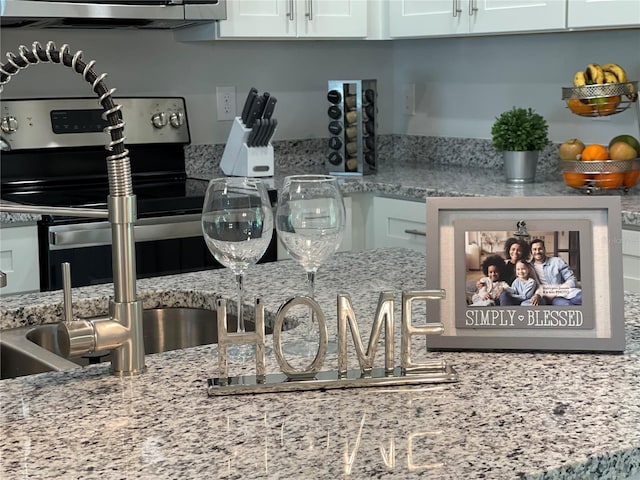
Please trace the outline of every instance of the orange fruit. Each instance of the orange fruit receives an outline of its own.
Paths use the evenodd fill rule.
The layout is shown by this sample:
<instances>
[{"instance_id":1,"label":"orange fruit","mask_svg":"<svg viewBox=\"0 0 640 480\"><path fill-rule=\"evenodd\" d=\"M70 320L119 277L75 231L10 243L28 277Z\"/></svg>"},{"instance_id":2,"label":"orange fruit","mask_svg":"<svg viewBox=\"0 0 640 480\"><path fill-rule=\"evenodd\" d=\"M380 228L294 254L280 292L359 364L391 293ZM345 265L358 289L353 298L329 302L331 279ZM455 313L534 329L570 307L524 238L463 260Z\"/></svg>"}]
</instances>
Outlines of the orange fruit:
<instances>
[{"instance_id":1,"label":"orange fruit","mask_svg":"<svg viewBox=\"0 0 640 480\"><path fill-rule=\"evenodd\" d=\"M638 171L630 171L625 173L624 176L623 182L623 186L628 187L634 186L638 181L640 177L640 170L636 170Z\"/></svg>"},{"instance_id":2,"label":"orange fruit","mask_svg":"<svg viewBox=\"0 0 640 480\"><path fill-rule=\"evenodd\" d=\"M584 103L578 99L568 99L567 102L568 108L574 113L579 115L583 115L590 116L594 110L594 108L592 105Z\"/></svg>"},{"instance_id":3,"label":"orange fruit","mask_svg":"<svg viewBox=\"0 0 640 480\"><path fill-rule=\"evenodd\" d=\"M575 188L579 188L583 186L587 183L587 174L582 173L570 172L563 172L563 176L566 184L571 187Z\"/></svg>"},{"instance_id":4,"label":"orange fruit","mask_svg":"<svg viewBox=\"0 0 640 480\"><path fill-rule=\"evenodd\" d=\"M586 161L595 161L608 160L609 158L608 151L604 146L597 144L592 144L585 147L581 153L581 160Z\"/></svg>"},{"instance_id":5,"label":"orange fruit","mask_svg":"<svg viewBox=\"0 0 640 480\"><path fill-rule=\"evenodd\" d=\"M596 187L604 189L611 189L620 187L623 185L625 174L623 173L600 173L596 175Z\"/></svg>"},{"instance_id":6,"label":"orange fruit","mask_svg":"<svg viewBox=\"0 0 640 480\"><path fill-rule=\"evenodd\" d=\"M593 101L596 110L600 116L607 116L616 113L616 109L619 104L621 100L621 96L614 96L610 97L598 98Z\"/></svg>"}]
</instances>

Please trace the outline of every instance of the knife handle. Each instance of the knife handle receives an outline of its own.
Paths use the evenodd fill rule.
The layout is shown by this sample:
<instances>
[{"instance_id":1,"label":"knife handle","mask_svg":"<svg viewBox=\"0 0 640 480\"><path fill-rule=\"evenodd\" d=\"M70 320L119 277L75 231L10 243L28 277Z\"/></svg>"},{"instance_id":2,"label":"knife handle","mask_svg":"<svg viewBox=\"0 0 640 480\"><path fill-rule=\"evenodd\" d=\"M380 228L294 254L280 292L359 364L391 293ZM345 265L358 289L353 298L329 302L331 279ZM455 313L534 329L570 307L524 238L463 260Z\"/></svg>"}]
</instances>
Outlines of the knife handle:
<instances>
[{"instance_id":1,"label":"knife handle","mask_svg":"<svg viewBox=\"0 0 640 480\"><path fill-rule=\"evenodd\" d=\"M263 118L267 119L271 119L272 116L274 111L277 100L274 96L270 96L264 109Z\"/></svg>"},{"instance_id":2,"label":"knife handle","mask_svg":"<svg viewBox=\"0 0 640 480\"><path fill-rule=\"evenodd\" d=\"M246 123L245 124L246 128L252 128L255 121L259 117L258 113L262 114L264 109L263 100L263 96L256 96L252 106Z\"/></svg>"},{"instance_id":3,"label":"knife handle","mask_svg":"<svg viewBox=\"0 0 640 480\"><path fill-rule=\"evenodd\" d=\"M252 107L252 105L259 91L254 87L252 87L249 92L242 110L241 117L243 124L246 124L248 117Z\"/></svg>"},{"instance_id":4,"label":"knife handle","mask_svg":"<svg viewBox=\"0 0 640 480\"><path fill-rule=\"evenodd\" d=\"M246 143L248 147L252 147L255 146L258 134L260 128L259 123L256 123L252 128L252 129L248 136Z\"/></svg>"},{"instance_id":5,"label":"knife handle","mask_svg":"<svg viewBox=\"0 0 640 480\"><path fill-rule=\"evenodd\" d=\"M259 97L262 101L259 105L259 106L256 113L256 118L258 119L262 118L270 95L267 93Z\"/></svg>"},{"instance_id":6,"label":"knife handle","mask_svg":"<svg viewBox=\"0 0 640 480\"><path fill-rule=\"evenodd\" d=\"M269 120L270 124L264 144L265 146L269 145L270 142L275 132L277 125L277 119L271 119Z\"/></svg>"}]
</instances>

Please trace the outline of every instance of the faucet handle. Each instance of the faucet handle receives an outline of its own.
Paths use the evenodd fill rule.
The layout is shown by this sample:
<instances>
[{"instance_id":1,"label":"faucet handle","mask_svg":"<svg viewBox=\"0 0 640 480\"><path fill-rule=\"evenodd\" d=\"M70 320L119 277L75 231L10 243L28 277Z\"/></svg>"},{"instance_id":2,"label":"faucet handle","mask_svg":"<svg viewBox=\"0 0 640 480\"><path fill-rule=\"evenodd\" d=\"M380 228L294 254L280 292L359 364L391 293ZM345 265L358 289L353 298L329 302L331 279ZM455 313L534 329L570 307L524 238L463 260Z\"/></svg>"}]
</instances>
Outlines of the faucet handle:
<instances>
[{"instance_id":1,"label":"faucet handle","mask_svg":"<svg viewBox=\"0 0 640 480\"><path fill-rule=\"evenodd\" d=\"M63 309L64 319L65 323L70 324L73 320L73 313L71 285L71 275L70 271L71 267L69 262L64 262L61 264L62 268L63 298Z\"/></svg>"},{"instance_id":2,"label":"faucet handle","mask_svg":"<svg viewBox=\"0 0 640 480\"><path fill-rule=\"evenodd\" d=\"M58 346L61 353L64 357L72 357L79 356L95 351L95 331L93 325L86 320L74 320L73 313L71 285L70 262L62 262L63 300L63 311L64 321L59 324L57 330Z\"/></svg>"}]
</instances>

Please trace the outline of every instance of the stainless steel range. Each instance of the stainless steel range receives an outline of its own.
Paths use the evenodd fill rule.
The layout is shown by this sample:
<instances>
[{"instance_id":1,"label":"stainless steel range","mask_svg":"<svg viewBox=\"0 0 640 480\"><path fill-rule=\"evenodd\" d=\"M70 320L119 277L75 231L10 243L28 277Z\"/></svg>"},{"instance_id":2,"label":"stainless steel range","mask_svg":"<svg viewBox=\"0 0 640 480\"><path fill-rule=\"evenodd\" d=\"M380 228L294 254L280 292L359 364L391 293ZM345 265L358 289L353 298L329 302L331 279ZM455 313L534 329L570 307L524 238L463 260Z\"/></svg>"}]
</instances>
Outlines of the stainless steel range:
<instances>
[{"instance_id":1,"label":"stainless steel range","mask_svg":"<svg viewBox=\"0 0 640 480\"><path fill-rule=\"evenodd\" d=\"M219 267L207 249L201 233L200 217L207 181L186 177L184 146L190 143L189 126L184 99L177 97L161 98L117 98L127 122L124 131L130 155L134 194L137 198L137 220L135 228L137 271L138 278L149 277ZM106 125L94 98L65 98L55 99L2 100L1 123L3 149L0 167L2 199L20 204L45 206L107 208L108 187L103 132ZM79 219L61 215L45 215L38 223L41 291L62 289L61 263L72 263L72 287L112 282L111 251L111 227L108 221L93 218ZM277 256L275 238L262 261L275 261Z\"/></svg>"}]
</instances>

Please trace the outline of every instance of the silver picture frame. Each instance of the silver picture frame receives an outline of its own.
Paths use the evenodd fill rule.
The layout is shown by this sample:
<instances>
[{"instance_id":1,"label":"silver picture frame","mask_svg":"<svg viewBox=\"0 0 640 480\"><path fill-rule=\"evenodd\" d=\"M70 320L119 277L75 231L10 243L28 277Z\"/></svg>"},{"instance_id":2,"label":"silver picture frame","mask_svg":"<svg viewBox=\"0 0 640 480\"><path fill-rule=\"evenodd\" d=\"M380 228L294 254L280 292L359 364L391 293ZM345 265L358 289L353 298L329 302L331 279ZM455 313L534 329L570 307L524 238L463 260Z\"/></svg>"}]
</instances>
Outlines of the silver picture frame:
<instances>
[{"instance_id":1,"label":"silver picture frame","mask_svg":"<svg viewBox=\"0 0 640 480\"><path fill-rule=\"evenodd\" d=\"M426 199L427 242L426 253L426 281L428 289L439 288L446 290L446 299L428 305L430 318L439 318L444 326L444 334L427 340L428 350L514 350L572 352L623 352L625 347L621 207L620 196L602 196L522 197L439 197ZM548 256L561 257L574 274L575 288L556 287L556 295L572 299L558 302L551 295L533 306L527 301L511 305L506 299L485 304L471 302L473 288L478 286L483 274L481 265L489 256L498 255L506 262L507 254L502 250L510 237L524 238L527 243L536 238L543 238ZM539 281L536 292L542 296L543 281ZM529 269L534 278L538 278L532 261ZM555 287L545 284L544 294ZM564 302L570 305L555 305Z\"/></svg>"}]
</instances>

